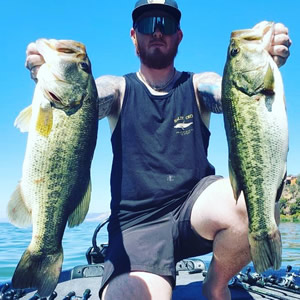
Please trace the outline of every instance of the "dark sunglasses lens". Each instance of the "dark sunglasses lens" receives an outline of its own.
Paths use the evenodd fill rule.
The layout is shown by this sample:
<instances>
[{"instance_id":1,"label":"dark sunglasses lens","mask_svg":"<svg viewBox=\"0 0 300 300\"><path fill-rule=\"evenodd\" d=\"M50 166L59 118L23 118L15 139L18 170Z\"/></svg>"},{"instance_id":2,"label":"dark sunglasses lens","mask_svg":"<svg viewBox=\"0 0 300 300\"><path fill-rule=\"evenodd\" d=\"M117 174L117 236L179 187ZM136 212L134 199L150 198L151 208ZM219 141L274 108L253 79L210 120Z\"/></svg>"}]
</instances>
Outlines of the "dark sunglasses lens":
<instances>
[{"instance_id":1,"label":"dark sunglasses lens","mask_svg":"<svg viewBox=\"0 0 300 300\"><path fill-rule=\"evenodd\" d=\"M145 34L152 34L154 32L155 26L155 18L149 17L141 19L137 23L137 28L140 33Z\"/></svg>"},{"instance_id":2,"label":"dark sunglasses lens","mask_svg":"<svg viewBox=\"0 0 300 300\"><path fill-rule=\"evenodd\" d=\"M142 19L137 22L136 27L140 33L145 34L153 34L157 26L160 29L163 34L169 35L173 34L177 31L178 27L177 21L172 18L166 17L147 17Z\"/></svg>"},{"instance_id":3,"label":"dark sunglasses lens","mask_svg":"<svg viewBox=\"0 0 300 300\"><path fill-rule=\"evenodd\" d=\"M173 19L172 18L164 17L165 18L161 18L162 22L162 29L164 34L169 35L173 34L177 31L178 27L178 26L177 22Z\"/></svg>"}]
</instances>

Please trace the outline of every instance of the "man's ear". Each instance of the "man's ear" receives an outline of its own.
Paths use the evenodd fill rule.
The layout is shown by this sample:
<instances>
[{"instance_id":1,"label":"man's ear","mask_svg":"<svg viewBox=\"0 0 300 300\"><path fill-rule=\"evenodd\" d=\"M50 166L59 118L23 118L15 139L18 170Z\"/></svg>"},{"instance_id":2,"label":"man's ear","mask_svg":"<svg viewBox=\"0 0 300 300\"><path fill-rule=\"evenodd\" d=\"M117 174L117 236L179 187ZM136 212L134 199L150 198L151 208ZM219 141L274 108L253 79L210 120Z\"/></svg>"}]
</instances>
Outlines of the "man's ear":
<instances>
[{"instance_id":1,"label":"man's ear","mask_svg":"<svg viewBox=\"0 0 300 300\"><path fill-rule=\"evenodd\" d=\"M131 27L130 34L131 39L135 46L136 46L136 32L133 27L132 29Z\"/></svg>"},{"instance_id":2,"label":"man's ear","mask_svg":"<svg viewBox=\"0 0 300 300\"><path fill-rule=\"evenodd\" d=\"M177 33L178 35L178 39L179 43L182 41L183 37L183 33L181 29L179 29Z\"/></svg>"},{"instance_id":3,"label":"man's ear","mask_svg":"<svg viewBox=\"0 0 300 300\"><path fill-rule=\"evenodd\" d=\"M137 35L135 30L134 29L133 27L130 31L130 33L131 39L134 45L135 49L137 55L139 56L138 46L137 39Z\"/></svg>"}]
</instances>

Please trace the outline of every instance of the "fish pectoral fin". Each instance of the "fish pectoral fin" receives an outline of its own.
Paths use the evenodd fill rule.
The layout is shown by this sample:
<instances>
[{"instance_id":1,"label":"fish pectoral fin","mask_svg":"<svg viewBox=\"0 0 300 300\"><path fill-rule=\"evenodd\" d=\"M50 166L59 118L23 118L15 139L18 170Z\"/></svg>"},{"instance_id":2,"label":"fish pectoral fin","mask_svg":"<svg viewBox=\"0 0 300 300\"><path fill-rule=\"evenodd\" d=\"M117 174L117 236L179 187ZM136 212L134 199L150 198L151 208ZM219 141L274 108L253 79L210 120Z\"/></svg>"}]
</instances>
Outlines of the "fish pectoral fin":
<instances>
[{"instance_id":1,"label":"fish pectoral fin","mask_svg":"<svg viewBox=\"0 0 300 300\"><path fill-rule=\"evenodd\" d=\"M8 204L7 209L8 218L12 224L18 227L27 227L31 225L31 212L25 203L21 192L21 187L19 183L16 189L12 195Z\"/></svg>"},{"instance_id":2,"label":"fish pectoral fin","mask_svg":"<svg viewBox=\"0 0 300 300\"><path fill-rule=\"evenodd\" d=\"M82 200L69 217L68 220L68 226L72 228L73 227L78 225L82 223L84 220L88 211L91 197L91 182L89 179L89 181L86 192Z\"/></svg>"},{"instance_id":3,"label":"fish pectoral fin","mask_svg":"<svg viewBox=\"0 0 300 300\"><path fill-rule=\"evenodd\" d=\"M51 106L49 103L49 106L45 107L40 106L36 126L36 131L41 135L45 137L48 137L51 131L53 124L53 111Z\"/></svg>"},{"instance_id":4,"label":"fish pectoral fin","mask_svg":"<svg viewBox=\"0 0 300 300\"><path fill-rule=\"evenodd\" d=\"M28 132L29 130L30 123L32 114L32 106L30 105L21 111L17 117L14 123L14 126L18 128L21 132Z\"/></svg>"},{"instance_id":5,"label":"fish pectoral fin","mask_svg":"<svg viewBox=\"0 0 300 300\"><path fill-rule=\"evenodd\" d=\"M238 183L236 179L236 175L233 168L230 159L229 162L229 175L232 188L234 197L237 203L239 197L241 193L241 189L239 187Z\"/></svg>"},{"instance_id":6,"label":"fish pectoral fin","mask_svg":"<svg viewBox=\"0 0 300 300\"><path fill-rule=\"evenodd\" d=\"M275 94L274 90L275 88L274 83L275 81L273 71L270 65L269 63L267 71L264 78L264 84L263 88L262 93L266 95L273 95Z\"/></svg>"}]
</instances>

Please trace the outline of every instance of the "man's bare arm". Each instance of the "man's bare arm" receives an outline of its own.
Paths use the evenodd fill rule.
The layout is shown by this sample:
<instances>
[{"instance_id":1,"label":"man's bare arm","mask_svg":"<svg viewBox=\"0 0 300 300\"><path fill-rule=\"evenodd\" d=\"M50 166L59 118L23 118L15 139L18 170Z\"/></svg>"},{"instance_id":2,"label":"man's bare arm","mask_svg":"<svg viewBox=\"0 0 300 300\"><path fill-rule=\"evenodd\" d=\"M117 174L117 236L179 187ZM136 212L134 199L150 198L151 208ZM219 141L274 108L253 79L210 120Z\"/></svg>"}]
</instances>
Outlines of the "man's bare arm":
<instances>
[{"instance_id":1,"label":"man's bare arm","mask_svg":"<svg viewBox=\"0 0 300 300\"><path fill-rule=\"evenodd\" d=\"M102 76L96 79L96 84L98 92L99 114L99 120L105 117L109 117L110 121L117 120L121 109L121 105L123 100L125 88L125 81L124 77L105 75L107 76Z\"/></svg>"},{"instance_id":2,"label":"man's bare arm","mask_svg":"<svg viewBox=\"0 0 300 300\"><path fill-rule=\"evenodd\" d=\"M222 113L221 94L221 85L222 77L216 73L210 72L206 72L204 73L194 74L194 86L196 91L197 99L198 99L201 113L207 112Z\"/></svg>"}]
</instances>

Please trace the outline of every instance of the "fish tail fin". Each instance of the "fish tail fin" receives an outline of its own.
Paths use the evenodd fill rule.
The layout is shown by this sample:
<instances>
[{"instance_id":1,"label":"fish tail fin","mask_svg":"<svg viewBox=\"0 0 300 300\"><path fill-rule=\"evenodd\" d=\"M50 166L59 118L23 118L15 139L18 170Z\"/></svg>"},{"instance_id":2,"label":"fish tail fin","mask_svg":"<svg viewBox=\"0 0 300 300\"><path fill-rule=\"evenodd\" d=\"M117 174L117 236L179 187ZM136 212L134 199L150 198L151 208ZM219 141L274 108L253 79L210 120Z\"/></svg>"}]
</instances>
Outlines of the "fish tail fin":
<instances>
[{"instance_id":1,"label":"fish tail fin","mask_svg":"<svg viewBox=\"0 0 300 300\"><path fill-rule=\"evenodd\" d=\"M37 288L38 293L40 297L45 297L50 296L55 289L60 275L63 259L63 251L61 247L58 252L50 255L37 254L32 252L28 248L24 253L14 273L12 280L12 284L14 288Z\"/></svg>"},{"instance_id":2,"label":"fish tail fin","mask_svg":"<svg viewBox=\"0 0 300 300\"><path fill-rule=\"evenodd\" d=\"M270 268L277 270L280 268L281 264L282 249L281 236L277 226L272 231L265 233L250 233L248 237L249 238L250 250L252 259L256 272L261 273L265 271Z\"/></svg>"}]
</instances>

